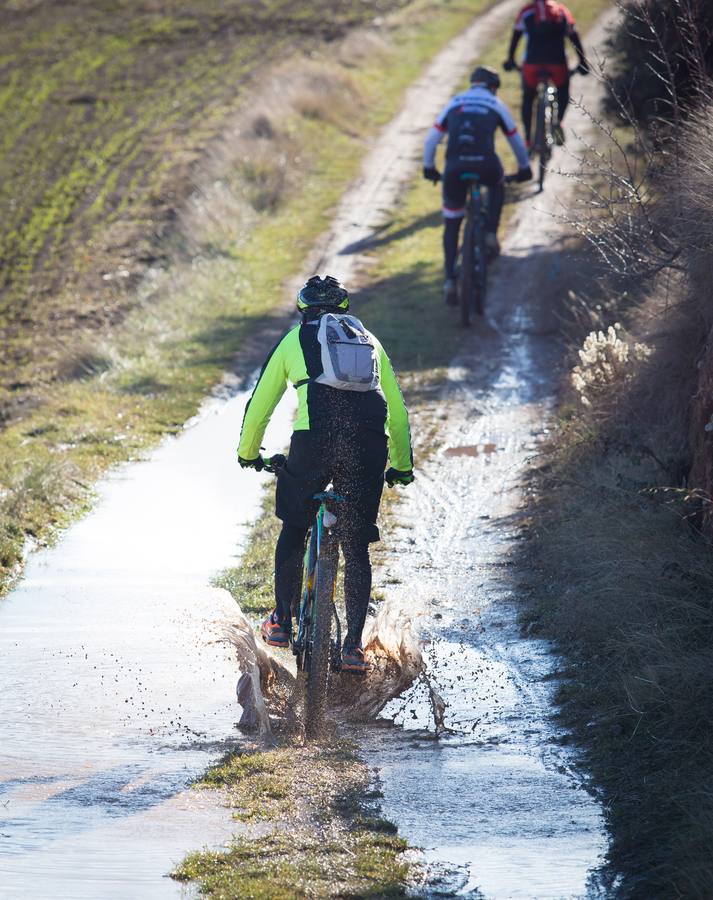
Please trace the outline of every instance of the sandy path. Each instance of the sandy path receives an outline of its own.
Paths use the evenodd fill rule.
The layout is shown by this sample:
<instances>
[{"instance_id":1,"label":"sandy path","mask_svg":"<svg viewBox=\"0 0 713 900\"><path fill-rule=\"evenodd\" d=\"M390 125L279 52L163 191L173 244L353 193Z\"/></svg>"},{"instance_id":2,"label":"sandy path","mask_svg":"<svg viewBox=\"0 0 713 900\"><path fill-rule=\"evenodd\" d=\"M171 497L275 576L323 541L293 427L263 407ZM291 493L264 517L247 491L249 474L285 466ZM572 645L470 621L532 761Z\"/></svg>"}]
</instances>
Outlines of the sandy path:
<instances>
[{"instance_id":1,"label":"sandy path","mask_svg":"<svg viewBox=\"0 0 713 900\"><path fill-rule=\"evenodd\" d=\"M504 0L476 20L435 57L423 73L408 90L401 111L382 132L365 160L360 178L344 195L336 211L330 236L320 249L315 266L317 270L331 273L347 284L364 264L365 258L359 255L360 245L367 243L395 205L405 185L411 181L414 173L414 160L421 157L424 136L449 96L465 82L477 57L487 46L490 40L510 23L523 4L519 0Z\"/></svg>"}]
</instances>

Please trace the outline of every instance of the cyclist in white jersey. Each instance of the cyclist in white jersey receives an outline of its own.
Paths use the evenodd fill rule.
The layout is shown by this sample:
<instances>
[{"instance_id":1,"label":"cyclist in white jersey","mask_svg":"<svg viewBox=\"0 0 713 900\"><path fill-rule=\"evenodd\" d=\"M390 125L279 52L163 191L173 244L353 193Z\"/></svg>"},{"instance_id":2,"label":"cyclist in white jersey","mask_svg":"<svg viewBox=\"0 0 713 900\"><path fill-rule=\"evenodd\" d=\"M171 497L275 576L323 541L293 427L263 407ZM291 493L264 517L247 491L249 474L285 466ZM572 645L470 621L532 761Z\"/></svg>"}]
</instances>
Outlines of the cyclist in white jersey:
<instances>
[{"instance_id":1,"label":"cyclist in white jersey","mask_svg":"<svg viewBox=\"0 0 713 900\"><path fill-rule=\"evenodd\" d=\"M472 73L470 88L454 97L445 107L426 137L423 158L423 177L434 182L443 181L443 195L445 284L444 291L446 303L457 304L455 273L460 226L466 210L467 184L461 177L465 172L477 174L481 183L489 188L486 246L493 257L500 253L497 235L504 199L504 170L495 148L495 133L499 127L506 135L518 163L518 181L526 181L532 178L527 150L506 104L496 96L500 81L498 72L485 67L479 67ZM443 177L435 166L436 147L447 133L448 139Z\"/></svg>"}]
</instances>

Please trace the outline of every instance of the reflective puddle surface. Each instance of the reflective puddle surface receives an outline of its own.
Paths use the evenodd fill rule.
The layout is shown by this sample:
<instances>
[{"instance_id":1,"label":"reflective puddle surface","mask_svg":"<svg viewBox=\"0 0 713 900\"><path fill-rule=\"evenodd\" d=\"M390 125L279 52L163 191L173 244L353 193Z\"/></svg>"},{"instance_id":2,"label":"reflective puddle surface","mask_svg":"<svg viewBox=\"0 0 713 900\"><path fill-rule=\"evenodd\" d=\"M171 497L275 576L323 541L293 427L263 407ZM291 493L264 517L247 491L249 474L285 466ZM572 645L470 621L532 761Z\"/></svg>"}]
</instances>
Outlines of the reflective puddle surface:
<instances>
[{"instance_id":1,"label":"reflective puddle surface","mask_svg":"<svg viewBox=\"0 0 713 900\"><path fill-rule=\"evenodd\" d=\"M241 394L226 402L215 401L176 439L165 442L148 460L125 468L104 483L96 510L69 530L58 546L31 556L24 581L0 605L0 721L0 893L1 897L64 898L155 898L181 895L182 887L164 876L186 851L226 842L234 824L215 797L184 789L214 759L237 741L236 665L233 653L221 640L221 622L232 613L226 595L207 586L212 575L232 560L246 523L257 515L264 478L238 468L234 452L247 395ZM292 410L286 402L269 436L277 448L289 437Z\"/></svg>"}]
</instances>

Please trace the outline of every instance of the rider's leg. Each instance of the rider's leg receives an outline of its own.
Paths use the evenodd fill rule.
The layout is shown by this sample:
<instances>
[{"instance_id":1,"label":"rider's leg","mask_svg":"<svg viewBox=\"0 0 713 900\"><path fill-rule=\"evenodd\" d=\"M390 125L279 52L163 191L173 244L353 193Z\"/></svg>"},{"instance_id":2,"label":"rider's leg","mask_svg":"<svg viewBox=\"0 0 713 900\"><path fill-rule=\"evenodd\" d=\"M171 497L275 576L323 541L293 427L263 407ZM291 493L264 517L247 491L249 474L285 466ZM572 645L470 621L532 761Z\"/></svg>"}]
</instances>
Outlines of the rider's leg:
<instances>
[{"instance_id":1,"label":"rider's leg","mask_svg":"<svg viewBox=\"0 0 713 900\"><path fill-rule=\"evenodd\" d=\"M524 63L522 67L522 88L523 92L522 105L522 117L525 140L529 148L532 138L532 126L533 110L540 76L539 74L542 67L534 64Z\"/></svg>"},{"instance_id":2,"label":"rider's leg","mask_svg":"<svg viewBox=\"0 0 713 900\"><path fill-rule=\"evenodd\" d=\"M444 264L445 276L447 280L451 280L455 278L455 272L457 257L459 234L463 217L462 215L455 217L444 217L443 245L444 251Z\"/></svg>"},{"instance_id":3,"label":"rider's leg","mask_svg":"<svg viewBox=\"0 0 713 900\"><path fill-rule=\"evenodd\" d=\"M345 563L345 595L347 618L346 646L359 644L369 602L371 587L371 569L367 545L380 539L379 530L376 524L384 482L384 472L387 462L387 440L383 431L363 429L344 433L335 457L337 461L333 473L334 490L345 499L338 506L336 531L341 545Z\"/></svg>"},{"instance_id":4,"label":"rider's leg","mask_svg":"<svg viewBox=\"0 0 713 900\"><path fill-rule=\"evenodd\" d=\"M442 193L444 226L443 239L445 277L447 281L455 279L455 272L457 256L459 234L462 220L465 214L465 205L467 190L465 182L461 180L460 176L462 169L457 166L447 166L444 173Z\"/></svg>"},{"instance_id":5,"label":"rider's leg","mask_svg":"<svg viewBox=\"0 0 713 900\"><path fill-rule=\"evenodd\" d=\"M569 75L562 84L557 86L558 105L559 121L562 122L567 108L570 101L570 81Z\"/></svg>"},{"instance_id":6,"label":"rider's leg","mask_svg":"<svg viewBox=\"0 0 713 900\"><path fill-rule=\"evenodd\" d=\"M359 646L371 595L372 575L368 543L357 538L345 538L342 543L342 550L344 558L344 581L345 601L347 616L347 631L344 641L345 646Z\"/></svg>"},{"instance_id":7,"label":"rider's leg","mask_svg":"<svg viewBox=\"0 0 713 900\"><path fill-rule=\"evenodd\" d=\"M293 601L300 588L303 561L307 528L293 525L284 522L276 545L275 554L275 617L278 622L285 624L291 623Z\"/></svg>"},{"instance_id":8,"label":"rider's leg","mask_svg":"<svg viewBox=\"0 0 713 900\"><path fill-rule=\"evenodd\" d=\"M312 432L298 431L293 434L287 463L278 473L276 496L276 515L284 523L277 542L275 554L275 593L277 617L280 622L287 623L291 621L291 607L293 599L299 590L306 533L311 525L319 504L313 499L315 494L325 489L329 479L329 473L323 465L325 454L321 452L319 440Z\"/></svg>"},{"instance_id":9,"label":"rider's leg","mask_svg":"<svg viewBox=\"0 0 713 900\"><path fill-rule=\"evenodd\" d=\"M529 148L531 141L532 115L536 94L536 90L523 85L522 106L522 118L525 141Z\"/></svg>"},{"instance_id":10,"label":"rider's leg","mask_svg":"<svg viewBox=\"0 0 713 900\"><path fill-rule=\"evenodd\" d=\"M504 171L499 157L494 156L482 164L480 174L482 183L488 187L488 205L487 210L488 214L487 229L487 234L497 234L503 207L505 194Z\"/></svg>"}]
</instances>

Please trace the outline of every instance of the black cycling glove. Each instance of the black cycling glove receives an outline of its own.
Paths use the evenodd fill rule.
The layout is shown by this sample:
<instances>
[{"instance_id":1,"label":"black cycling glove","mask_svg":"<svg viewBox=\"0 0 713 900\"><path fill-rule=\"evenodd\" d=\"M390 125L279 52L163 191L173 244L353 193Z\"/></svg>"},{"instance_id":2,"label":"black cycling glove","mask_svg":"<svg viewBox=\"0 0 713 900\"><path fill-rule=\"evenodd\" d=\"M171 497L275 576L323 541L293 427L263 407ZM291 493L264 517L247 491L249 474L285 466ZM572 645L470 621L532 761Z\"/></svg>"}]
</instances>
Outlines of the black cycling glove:
<instances>
[{"instance_id":1,"label":"black cycling glove","mask_svg":"<svg viewBox=\"0 0 713 900\"><path fill-rule=\"evenodd\" d=\"M259 472L264 468L265 462L260 454L257 458L251 459L246 459L238 455L238 461L242 469L243 468L253 468Z\"/></svg>"},{"instance_id":2,"label":"black cycling glove","mask_svg":"<svg viewBox=\"0 0 713 900\"><path fill-rule=\"evenodd\" d=\"M517 173L515 180L518 182L523 182L531 180L533 176L532 170L529 164L527 167L520 169Z\"/></svg>"},{"instance_id":3,"label":"black cycling glove","mask_svg":"<svg viewBox=\"0 0 713 900\"><path fill-rule=\"evenodd\" d=\"M414 480L413 470L403 471L391 467L386 472L384 478L390 488L397 484L405 486L412 483Z\"/></svg>"},{"instance_id":4,"label":"black cycling glove","mask_svg":"<svg viewBox=\"0 0 713 900\"><path fill-rule=\"evenodd\" d=\"M434 183L438 183L442 177L440 173L436 167L430 166L432 167L423 167L423 175L424 179L431 181Z\"/></svg>"},{"instance_id":5,"label":"black cycling glove","mask_svg":"<svg viewBox=\"0 0 713 900\"><path fill-rule=\"evenodd\" d=\"M503 64L503 69L508 72L512 71L517 69L517 64L514 59L507 59Z\"/></svg>"}]
</instances>

